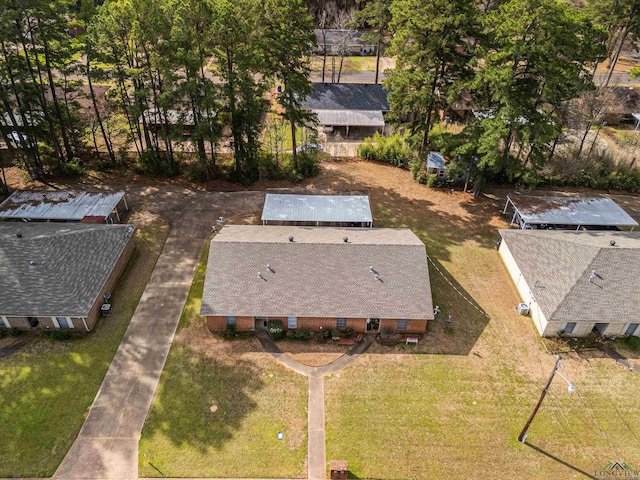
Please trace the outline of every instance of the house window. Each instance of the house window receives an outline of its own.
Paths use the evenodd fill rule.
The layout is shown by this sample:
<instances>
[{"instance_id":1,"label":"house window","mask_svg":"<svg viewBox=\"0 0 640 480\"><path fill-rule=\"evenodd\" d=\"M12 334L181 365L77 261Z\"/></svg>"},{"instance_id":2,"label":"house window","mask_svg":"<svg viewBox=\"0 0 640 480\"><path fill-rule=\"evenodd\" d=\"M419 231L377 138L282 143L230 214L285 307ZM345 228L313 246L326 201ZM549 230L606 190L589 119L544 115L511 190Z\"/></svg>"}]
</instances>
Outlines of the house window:
<instances>
[{"instance_id":1,"label":"house window","mask_svg":"<svg viewBox=\"0 0 640 480\"><path fill-rule=\"evenodd\" d=\"M407 329L408 324L408 320L406 319L399 319L397 325L397 330L400 331L406 331Z\"/></svg>"},{"instance_id":2,"label":"house window","mask_svg":"<svg viewBox=\"0 0 640 480\"><path fill-rule=\"evenodd\" d=\"M632 323L630 324L629 324L625 331L625 335L629 335L629 336L633 335L637 332L638 328L640 325L640 323Z\"/></svg>"},{"instance_id":3,"label":"house window","mask_svg":"<svg viewBox=\"0 0 640 480\"><path fill-rule=\"evenodd\" d=\"M288 324L287 322L288 329L297 329L297 317L288 317Z\"/></svg>"},{"instance_id":4,"label":"house window","mask_svg":"<svg viewBox=\"0 0 640 480\"><path fill-rule=\"evenodd\" d=\"M72 323L69 319L68 317L56 317L56 320L60 329L69 329L73 328L73 324Z\"/></svg>"},{"instance_id":5,"label":"house window","mask_svg":"<svg viewBox=\"0 0 640 480\"><path fill-rule=\"evenodd\" d=\"M231 326L236 326L236 317L234 316L226 316L226 325Z\"/></svg>"},{"instance_id":6,"label":"house window","mask_svg":"<svg viewBox=\"0 0 640 480\"><path fill-rule=\"evenodd\" d=\"M564 329L563 329L565 334L570 334L574 332L576 326L576 322L567 322L565 325Z\"/></svg>"},{"instance_id":7,"label":"house window","mask_svg":"<svg viewBox=\"0 0 640 480\"><path fill-rule=\"evenodd\" d=\"M0 327L10 328L10 325L6 317L2 316L0 316Z\"/></svg>"},{"instance_id":8,"label":"house window","mask_svg":"<svg viewBox=\"0 0 640 480\"><path fill-rule=\"evenodd\" d=\"M337 318L336 327L338 329L346 329L347 325L346 318Z\"/></svg>"}]
</instances>

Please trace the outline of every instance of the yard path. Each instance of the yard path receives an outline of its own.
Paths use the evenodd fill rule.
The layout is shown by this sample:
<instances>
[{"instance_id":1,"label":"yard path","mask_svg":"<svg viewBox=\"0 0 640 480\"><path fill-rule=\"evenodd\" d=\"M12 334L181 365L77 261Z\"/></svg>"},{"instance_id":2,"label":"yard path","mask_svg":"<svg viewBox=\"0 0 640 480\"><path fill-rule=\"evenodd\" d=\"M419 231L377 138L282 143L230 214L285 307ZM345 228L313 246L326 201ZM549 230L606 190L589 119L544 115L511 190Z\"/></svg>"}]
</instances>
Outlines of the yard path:
<instances>
[{"instance_id":1,"label":"yard path","mask_svg":"<svg viewBox=\"0 0 640 480\"><path fill-rule=\"evenodd\" d=\"M266 352L270 353L279 363L304 376L308 377L308 452L307 456L308 480L324 480L326 476L326 470L327 466L326 453L324 409L324 376L335 373L351 363L372 344L375 338L375 334L368 334L364 336L363 340L352 348L347 353L328 365L317 367L305 365L295 360L288 355L281 352L277 345L273 342L264 329L258 328L256 332L257 337Z\"/></svg>"},{"instance_id":2,"label":"yard path","mask_svg":"<svg viewBox=\"0 0 640 480\"><path fill-rule=\"evenodd\" d=\"M55 473L53 479L138 479L138 442L188 294L204 243L216 218L258 210L265 194L258 192L208 193L179 188L145 189L139 187L128 191L134 209L136 201L147 203L170 222L170 233L137 308L76 440Z\"/></svg>"}]
</instances>

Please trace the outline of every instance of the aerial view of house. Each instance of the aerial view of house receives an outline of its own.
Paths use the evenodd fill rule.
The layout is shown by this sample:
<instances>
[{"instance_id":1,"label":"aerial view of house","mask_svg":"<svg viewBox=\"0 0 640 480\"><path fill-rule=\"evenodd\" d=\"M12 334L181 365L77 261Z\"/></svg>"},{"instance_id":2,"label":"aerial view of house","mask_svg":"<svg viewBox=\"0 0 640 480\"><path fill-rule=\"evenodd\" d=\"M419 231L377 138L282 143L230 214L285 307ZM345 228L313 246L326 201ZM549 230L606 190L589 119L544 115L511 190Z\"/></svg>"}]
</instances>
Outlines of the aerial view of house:
<instances>
[{"instance_id":1,"label":"aerial view of house","mask_svg":"<svg viewBox=\"0 0 640 480\"><path fill-rule=\"evenodd\" d=\"M303 107L311 111L317 115L319 125L328 129L334 128L344 129L345 135L348 136L350 128L358 127L370 133L377 131L384 131L385 125L384 114L388 112L390 108L387 98L387 94L382 85L346 83L314 83L312 92L308 95L303 103Z\"/></svg>"},{"instance_id":2,"label":"aerial view of house","mask_svg":"<svg viewBox=\"0 0 640 480\"><path fill-rule=\"evenodd\" d=\"M373 222L368 193L353 193L341 195L307 194L290 193L278 191L266 192L261 219L264 225L293 225L367 227L373 227Z\"/></svg>"},{"instance_id":3,"label":"aerial view of house","mask_svg":"<svg viewBox=\"0 0 640 480\"><path fill-rule=\"evenodd\" d=\"M528 304L533 321L541 336L552 336L561 333L573 336L584 336L593 333L606 336L640 335L640 319L636 308L640 301L640 232L586 232L523 230L500 230L501 240L499 252L524 303Z\"/></svg>"},{"instance_id":4,"label":"aerial view of house","mask_svg":"<svg viewBox=\"0 0 640 480\"><path fill-rule=\"evenodd\" d=\"M510 206L513 213L510 224L516 224L523 229L570 229L577 230L581 229L598 230L617 230L623 227L633 229L639 224L613 200L605 197L550 196L512 195L507 197L503 213L507 213Z\"/></svg>"},{"instance_id":5,"label":"aerial view of house","mask_svg":"<svg viewBox=\"0 0 640 480\"><path fill-rule=\"evenodd\" d=\"M434 316L425 247L418 237L408 229L377 229L318 227L252 226L229 225L225 227L211 242L201 310L211 331L220 331L233 324L238 330L250 330L267 320L281 319L286 329L306 328L316 331L322 328L343 329L350 327L358 332L377 331L385 329L408 333L425 332L427 324Z\"/></svg>"},{"instance_id":6,"label":"aerial view of house","mask_svg":"<svg viewBox=\"0 0 640 480\"><path fill-rule=\"evenodd\" d=\"M127 263L133 250L132 235L135 227L131 225L92 225L32 222L28 223L2 222L0 228L0 328L26 330L37 326L43 330L70 329L80 332L88 332L93 328L100 315L105 295L110 292Z\"/></svg>"},{"instance_id":7,"label":"aerial view of house","mask_svg":"<svg viewBox=\"0 0 640 480\"><path fill-rule=\"evenodd\" d=\"M108 193L104 192L70 191L61 190L53 191L26 191L16 190L5 201L0 204L0 220L40 221L92 223L109 223L120 222L120 214L128 209L125 193L121 192Z\"/></svg>"}]
</instances>

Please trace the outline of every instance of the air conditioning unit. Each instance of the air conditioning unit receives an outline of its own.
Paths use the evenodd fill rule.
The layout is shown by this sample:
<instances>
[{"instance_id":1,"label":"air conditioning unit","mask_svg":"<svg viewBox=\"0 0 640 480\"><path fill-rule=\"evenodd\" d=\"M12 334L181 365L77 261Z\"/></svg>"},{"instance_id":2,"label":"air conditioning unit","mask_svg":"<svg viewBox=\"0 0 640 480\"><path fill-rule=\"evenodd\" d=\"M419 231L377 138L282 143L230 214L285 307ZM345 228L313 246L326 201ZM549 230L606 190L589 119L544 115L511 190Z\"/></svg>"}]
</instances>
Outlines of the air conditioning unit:
<instances>
[{"instance_id":1,"label":"air conditioning unit","mask_svg":"<svg viewBox=\"0 0 640 480\"><path fill-rule=\"evenodd\" d=\"M525 303L521 303L517 305L517 310L520 315L524 315L525 316L529 314L529 309L530 311L529 305Z\"/></svg>"}]
</instances>

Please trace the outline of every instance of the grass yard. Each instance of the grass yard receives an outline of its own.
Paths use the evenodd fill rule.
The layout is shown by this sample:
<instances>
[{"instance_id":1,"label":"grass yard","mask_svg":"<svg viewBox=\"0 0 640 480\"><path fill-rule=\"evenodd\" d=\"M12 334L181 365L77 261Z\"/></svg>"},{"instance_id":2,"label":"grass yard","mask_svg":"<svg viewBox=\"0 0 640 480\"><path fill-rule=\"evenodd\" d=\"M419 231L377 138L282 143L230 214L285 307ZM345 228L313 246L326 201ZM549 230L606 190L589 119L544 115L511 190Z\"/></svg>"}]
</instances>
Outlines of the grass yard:
<instances>
[{"instance_id":1,"label":"grass yard","mask_svg":"<svg viewBox=\"0 0 640 480\"><path fill-rule=\"evenodd\" d=\"M495 248L499 228L506 227L499 210L506 191L499 191L474 200L471 195L423 187L412 181L407 171L369 162L325 162L322 175L305 183L311 187L345 190L369 189L376 227L410 227L425 243L429 254L443 275L430 264L434 302L442 311L419 346L387 347L375 344L352 365L325 380L325 416L327 431L327 459L347 459L354 478L400 479L449 478L584 478L613 461L623 460L636 469L640 467L640 426L635 420L640 409L640 375L627 371L600 355L570 354L561 373L570 378L577 390L570 395L562 378L557 377L530 429L529 446L515 441L537 400L556 360L545 349L530 319L514 312L519 298ZM625 207L633 213L640 203L626 196ZM453 319L452 329L445 328L448 315Z\"/></svg>"},{"instance_id":2,"label":"grass yard","mask_svg":"<svg viewBox=\"0 0 640 480\"><path fill-rule=\"evenodd\" d=\"M155 221L139 228L136 233L136 249L113 294L113 310L111 316L100 320L93 332L81 339L62 341L38 338L14 355L0 360L0 443L4 446L0 459L0 477L48 477L52 475L74 441L133 314L166 239L168 229L164 223Z\"/></svg>"},{"instance_id":3,"label":"grass yard","mask_svg":"<svg viewBox=\"0 0 640 480\"><path fill-rule=\"evenodd\" d=\"M361 56L344 56L343 63L342 72L375 71L376 61L376 55L363 55ZM337 77L340 65L340 56L327 56L326 59L325 71L327 78L331 77L332 68L335 68L335 74ZM311 58L311 70L314 71L321 72L322 70L323 56L315 56Z\"/></svg>"},{"instance_id":4,"label":"grass yard","mask_svg":"<svg viewBox=\"0 0 640 480\"><path fill-rule=\"evenodd\" d=\"M208 252L206 247L200 261L150 413L142 433L139 451L139 471L141 476L238 477L263 477L297 478L306 477L307 436L306 431L307 379L280 366L269 354L265 354L255 338L225 341L207 331L204 318L199 316ZM277 440L277 434L284 431L284 441Z\"/></svg>"}]
</instances>

